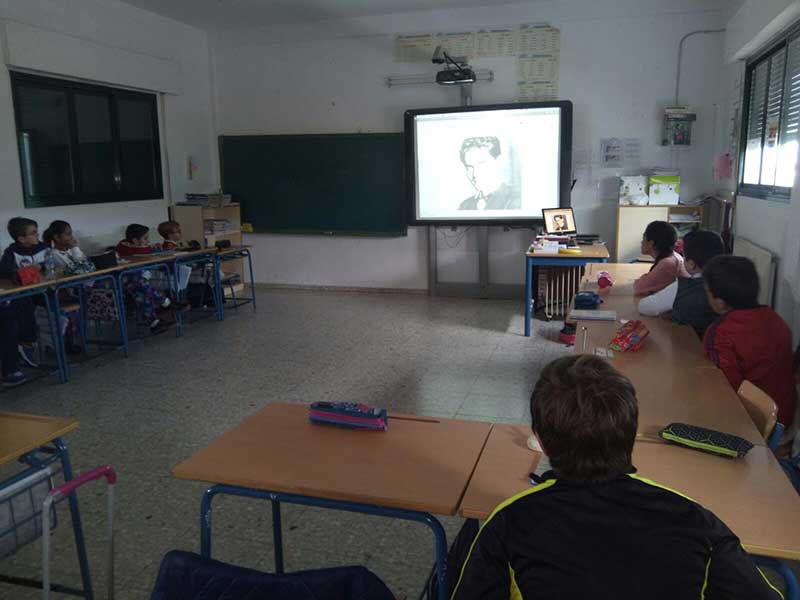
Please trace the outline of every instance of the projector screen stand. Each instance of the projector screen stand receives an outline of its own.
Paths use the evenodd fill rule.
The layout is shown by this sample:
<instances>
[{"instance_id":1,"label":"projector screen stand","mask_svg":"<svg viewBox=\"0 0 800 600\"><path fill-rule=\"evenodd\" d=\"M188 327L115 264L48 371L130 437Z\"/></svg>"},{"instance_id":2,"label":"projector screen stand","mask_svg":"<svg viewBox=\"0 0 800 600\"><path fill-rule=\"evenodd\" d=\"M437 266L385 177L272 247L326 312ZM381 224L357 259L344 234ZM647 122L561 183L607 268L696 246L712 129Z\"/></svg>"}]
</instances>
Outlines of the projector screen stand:
<instances>
[{"instance_id":1,"label":"projector screen stand","mask_svg":"<svg viewBox=\"0 0 800 600\"><path fill-rule=\"evenodd\" d=\"M524 286L509 284L490 284L489 253L489 226L483 225L474 226L478 239L478 259L479 275L477 283L465 282L438 282L437 237L437 226L429 224L428 229L429 261L429 283L428 287L430 296L440 296L485 299L521 299L524 295Z\"/></svg>"}]
</instances>

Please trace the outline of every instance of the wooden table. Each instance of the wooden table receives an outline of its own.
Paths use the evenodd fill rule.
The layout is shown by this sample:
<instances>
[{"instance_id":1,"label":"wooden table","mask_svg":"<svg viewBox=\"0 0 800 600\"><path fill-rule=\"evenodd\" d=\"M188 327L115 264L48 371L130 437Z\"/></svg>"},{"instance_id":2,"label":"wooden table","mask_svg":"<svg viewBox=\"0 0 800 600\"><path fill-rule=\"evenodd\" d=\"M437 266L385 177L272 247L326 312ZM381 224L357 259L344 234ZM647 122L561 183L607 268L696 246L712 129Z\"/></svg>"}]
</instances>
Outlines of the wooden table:
<instances>
[{"instance_id":1,"label":"wooden table","mask_svg":"<svg viewBox=\"0 0 800 600\"><path fill-rule=\"evenodd\" d=\"M681 422L720 430L740 436L757 445L766 445L765 441L725 377L707 358L701 343L692 327L678 325L660 317L645 317L638 315L637 300L632 293L632 281L649 269L649 265L631 264L609 264L605 265L588 265L582 287L596 290L597 271L606 270L615 278L615 285L602 291L604 302L602 309L616 310L618 319L641 319L651 331L641 350L632 352L614 353L613 366L630 378L636 388L639 405L639 433L655 436L660 429L672 422ZM595 348L606 348L619 326L619 322L577 321L576 352L593 353Z\"/></svg>"},{"instance_id":2,"label":"wooden table","mask_svg":"<svg viewBox=\"0 0 800 600\"><path fill-rule=\"evenodd\" d=\"M311 424L308 419L308 406L277 403L268 406L218 438L173 469L173 474L179 478L219 484L204 494L201 554L211 557L211 498L217 494L231 494L272 500L277 572L283 571L279 502L288 502L368 513L424 522L433 530L437 543L438 576L443 584L447 547L442 527L431 514L455 515L492 425L488 423L395 415L390 416L388 432L358 431Z\"/></svg>"},{"instance_id":3,"label":"wooden table","mask_svg":"<svg viewBox=\"0 0 800 600\"><path fill-rule=\"evenodd\" d=\"M637 441L634 447L633 462L641 475L685 494L715 513L739 536L745 548L753 554L793 560L800 560L800 499L769 449L763 446L754 447L744 459L728 459L660 442ZM528 475L535 469L541 454L530 451L525 444L531 428L521 425L494 425L463 499L459 513L466 518L485 519L500 502L530 487Z\"/></svg>"},{"instance_id":4,"label":"wooden table","mask_svg":"<svg viewBox=\"0 0 800 600\"><path fill-rule=\"evenodd\" d=\"M61 438L79 426L79 422L75 419L6 412L0 412L0 466L21 458L28 467L21 472L15 473L7 480L0 482L0 487L11 484L56 462L60 462L65 482L74 478L68 448ZM68 592L75 595L84 594L88 597L93 597L92 585L77 495L73 493L67 496L83 589ZM41 582L30 579L0 575L0 581L33 587L41 586ZM61 587L66 591L73 589Z\"/></svg>"},{"instance_id":5,"label":"wooden table","mask_svg":"<svg viewBox=\"0 0 800 600\"><path fill-rule=\"evenodd\" d=\"M526 263L525 306L524 315L525 319L524 334L526 338L530 336L532 314L536 311L536 298L533 292L533 288L537 290L536 296L538 296L538 267L545 266L565 267L570 266L583 267L590 263L606 263L610 257L605 245L580 246L580 253L574 254L550 254L526 252Z\"/></svg>"},{"instance_id":6,"label":"wooden table","mask_svg":"<svg viewBox=\"0 0 800 600\"><path fill-rule=\"evenodd\" d=\"M79 423L76 419L50 417L18 413L0 412L0 465L10 462L65 435L78 427Z\"/></svg>"}]
</instances>

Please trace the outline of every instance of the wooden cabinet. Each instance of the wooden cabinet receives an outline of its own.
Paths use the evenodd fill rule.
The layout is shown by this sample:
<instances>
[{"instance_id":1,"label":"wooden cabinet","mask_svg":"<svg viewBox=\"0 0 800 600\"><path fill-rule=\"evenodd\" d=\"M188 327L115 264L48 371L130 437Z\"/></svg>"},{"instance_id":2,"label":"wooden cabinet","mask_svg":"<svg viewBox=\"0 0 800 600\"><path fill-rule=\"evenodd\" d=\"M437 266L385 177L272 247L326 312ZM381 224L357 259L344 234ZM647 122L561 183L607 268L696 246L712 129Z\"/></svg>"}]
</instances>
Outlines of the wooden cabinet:
<instances>
[{"instance_id":1,"label":"wooden cabinet","mask_svg":"<svg viewBox=\"0 0 800 600\"><path fill-rule=\"evenodd\" d=\"M674 225L678 231L680 238L687 231L701 226L703 222L703 206L683 205L664 205L630 206L619 205L617 213L617 229L615 262L622 263L634 262L640 256L640 245L644 231L649 223L656 220L668 221Z\"/></svg>"},{"instance_id":2,"label":"wooden cabinet","mask_svg":"<svg viewBox=\"0 0 800 600\"><path fill-rule=\"evenodd\" d=\"M242 246L242 235L240 206L237 202L219 207L209 207L194 205L176 205L170 206L170 218L180 223L184 243L195 239L204 247L214 247L217 241L228 240L234 246ZM239 275L239 282L243 281L244 266L242 259L224 262L222 266L223 276L227 278L233 275ZM223 230L213 231L213 225L215 221L219 223L226 221L230 224ZM228 295L230 286L223 287ZM240 282L233 288L244 286Z\"/></svg>"}]
</instances>

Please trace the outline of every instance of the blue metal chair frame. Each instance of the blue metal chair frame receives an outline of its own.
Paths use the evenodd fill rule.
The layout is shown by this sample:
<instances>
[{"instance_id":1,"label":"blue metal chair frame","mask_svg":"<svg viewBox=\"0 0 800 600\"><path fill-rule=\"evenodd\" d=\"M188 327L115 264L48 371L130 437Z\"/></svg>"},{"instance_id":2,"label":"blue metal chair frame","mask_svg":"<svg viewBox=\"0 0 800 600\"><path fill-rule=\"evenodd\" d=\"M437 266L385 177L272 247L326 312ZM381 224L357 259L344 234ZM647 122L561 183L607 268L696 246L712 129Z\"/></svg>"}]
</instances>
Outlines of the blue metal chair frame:
<instances>
[{"instance_id":1,"label":"blue metal chair frame","mask_svg":"<svg viewBox=\"0 0 800 600\"><path fill-rule=\"evenodd\" d=\"M116 272L109 273L89 274L79 279L57 284L53 287L53 295L54 315L56 319L60 312L59 290L78 287L81 291L85 284L107 280L111 281L115 304L119 317L119 325L122 343L121 348L126 358L128 354L129 346L127 327L124 316L125 309L121 284L121 278L118 278ZM56 335L56 344L60 353L59 363L63 365L60 378L62 383L66 383L69 378L69 363L65 348L64 340L59 326ZM81 316L83 332L83 339L86 340L86 322L82 290L79 294L81 309Z\"/></svg>"},{"instance_id":2,"label":"blue metal chair frame","mask_svg":"<svg viewBox=\"0 0 800 600\"><path fill-rule=\"evenodd\" d=\"M785 600L800 600L800 589L796 578L792 570L782 561L775 558L753 555L752 558L756 565L760 567L765 567L775 571L783 578L785 585Z\"/></svg>"},{"instance_id":3,"label":"blue metal chair frame","mask_svg":"<svg viewBox=\"0 0 800 600\"><path fill-rule=\"evenodd\" d=\"M429 513L337 500L290 494L221 484L210 487L204 494L201 503L201 557L211 559L212 513L212 499L218 495L230 495L265 500L272 502L273 538L275 557L275 573L284 573L283 546L280 503L287 503L366 514L418 522L430 528L434 536L436 561L436 574L438 581L438 600L447 600L446 578L447 548L446 534L440 522Z\"/></svg>"},{"instance_id":4,"label":"blue metal chair frame","mask_svg":"<svg viewBox=\"0 0 800 600\"><path fill-rule=\"evenodd\" d=\"M57 363L56 371L61 381L64 381L65 356L61 351L63 344L56 314L53 309L53 303L51 297L52 291L51 287L44 286L31 289L23 289L0 295L0 302L7 302L41 295L44 299L49 326L53 336Z\"/></svg>"},{"instance_id":5,"label":"blue metal chair frame","mask_svg":"<svg viewBox=\"0 0 800 600\"><path fill-rule=\"evenodd\" d=\"M536 288L538 297L538 281L539 273L538 268L544 266L551 266L562 267L577 266L584 267L589 263L606 263L608 259L569 256L569 258L540 257L530 256L526 256L526 267L525 302L524 319L525 317L524 332L525 337L530 337L531 331L531 323L532 317L538 307L536 298L533 293L533 289Z\"/></svg>"},{"instance_id":6,"label":"blue metal chair frame","mask_svg":"<svg viewBox=\"0 0 800 600\"><path fill-rule=\"evenodd\" d=\"M89 565L77 495L73 493L69 495L68 500L83 589L82 590L60 585L51 585L51 591L83 597L89 600L93 600L94 596L90 574ZM68 449L61 438L56 438L51 442L52 446L44 446L19 458L19 462L26 464L29 468L4 481L3 484L11 484L44 467L55 462L60 461L65 482L73 479L73 472ZM0 574L0 583L4 583L41 589L43 584L40 580Z\"/></svg>"},{"instance_id":7,"label":"blue metal chair frame","mask_svg":"<svg viewBox=\"0 0 800 600\"><path fill-rule=\"evenodd\" d=\"M175 261L172 264L172 269L173 287L177 299L178 295L177 280L178 282L177 271L177 265L189 266L206 263L215 266L217 264L215 259L216 251L210 248L208 251L202 254L188 256L176 255ZM183 315L179 310L179 314L176 314L176 321L177 335L181 336L184 323ZM215 303L217 298L215 292L214 297ZM217 314L216 306L213 313Z\"/></svg>"},{"instance_id":8,"label":"blue metal chair frame","mask_svg":"<svg viewBox=\"0 0 800 600\"><path fill-rule=\"evenodd\" d=\"M218 321L224 320L224 293L222 281L219 275L222 263L238 259L247 259L250 278L250 290L251 296L240 298L234 300L234 306L236 307L252 303L254 311L256 308L256 299L253 268L251 254L248 248L239 248L233 251L215 255L214 287Z\"/></svg>"}]
</instances>

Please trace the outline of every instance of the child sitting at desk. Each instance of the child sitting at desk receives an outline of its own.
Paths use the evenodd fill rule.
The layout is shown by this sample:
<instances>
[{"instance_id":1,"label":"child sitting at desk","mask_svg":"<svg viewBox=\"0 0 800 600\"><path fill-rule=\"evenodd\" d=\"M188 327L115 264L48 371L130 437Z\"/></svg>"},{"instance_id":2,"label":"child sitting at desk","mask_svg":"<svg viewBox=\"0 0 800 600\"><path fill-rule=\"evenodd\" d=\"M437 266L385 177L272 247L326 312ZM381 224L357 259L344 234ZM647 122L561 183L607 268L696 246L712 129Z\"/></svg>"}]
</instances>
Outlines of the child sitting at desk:
<instances>
[{"instance_id":1,"label":"child sitting at desk","mask_svg":"<svg viewBox=\"0 0 800 600\"><path fill-rule=\"evenodd\" d=\"M453 600L527 598L546 600L568 600L588 598L622 600L672 600L676 598L724 598L728 600L778 600L781 596L757 569L734 533L711 512L679 493L639 476L631 462L638 418L636 394L632 383L606 360L590 355L575 355L556 360L545 367L531 397L532 428L549 460L553 470L542 475L543 482L499 504L473 540L452 595Z\"/></svg>"},{"instance_id":2,"label":"child sitting at desk","mask_svg":"<svg viewBox=\"0 0 800 600\"><path fill-rule=\"evenodd\" d=\"M146 255L160 251L161 247L157 244L151 245L149 238L149 227L139 224L131 224L126 228L125 235L125 239L121 240L116 247L117 254L122 258L141 255Z\"/></svg>"},{"instance_id":3,"label":"child sitting at desk","mask_svg":"<svg viewBox=\"0 0 800 600\"><path fill-rule=\"evenodd\" d=\"M165 221L159 224L157 229L163 240L162 246L165 251L176 250L182 246L182 234L180 225L177 221Z\"/></svg>"},{"instance_id":4,"label":"child sitting at desk","mask_svg":"<svg viewBox=\"0 0 800 600\"><path fill-rule=\"evenodd\" d=\"M793 369L792 335L790 329L779 315L769 307L758 305L759 279L754 265L748 258L726 255L713 258L703 269L709 304L720 317L705 331L704 344L707 355L724 373L735 390L747 379L770 396L778 408L778 419L786 428L785 439L791 439L797 400Z\"/></svg>"},{"instance_id":5,"label":"child sitting at desk","mask_svg":"<svg viewBox=\"0 0 800 600\"><path fill-rule=\"evenodd\" d=\"M208 307L214 304L213 291L209 285L210 273L210 265L193 266L186 287L186 298L192 308ZM160 223L158 227L158 232L164 240L162 246L164 250L171 250L190 249L183 243L181 225L176 221L171 220Z\"/></svg>"},{"instance_id":6,"label":"child sitting at desk","mask_svg":"<svg viewBox=\"0 0 800 600\"><path fill-rule=\"evenodd\" d=\"M638 296L648 295L659 291L671 284L679 277L690 277L684 267L683 257L675 251L677 240L677 234L675 228L670 224L664 221L652 221L645 230L641 244L641 253L650 256L656 260L648 273L635 280L633 286L634 294Z\"/></svg>"},{"instance_id":7,"label":"child sitting at desk","mask_svg":"<svg viewBox=\"0 0 800 600\"><path fill-rule=\"evenodd\" d=\"M38 224L33 220L21 217L16 217L9 220L7 228L13 243L6 248L0 260L0 278L14 279L18 270L24 267L35 265L41 266L44 262L47 255L47 245L39 240L38 231ZM22 298L3 305L7 318L17 320L18 352L20 357L24 362L33 367L38 367L36 344L37 339L34 302L29 298Z\"/></svg>"},{"instance_id":8,"label":"child sitting at desk","mask_svg":"<svg viewBox=\"0 0 800 600\"><path fill-rule=\"evenodd\" d=\"M157 290L149 283L150 276L149 272L140 273L127 277L125 284L125 289L136 305L141 319L150 329L152 333L162 333L168 326L158 315L158 308L167 309L172 303L171 299ZM116 248L117 253L121 258L146 255L160 251L160 245L151 245L149 239L149 227L139 224L131 224L126 228L125 239L119 242Z\"/></svg>"},{"instance_id":9,"label":"child sitting at desk","mask_svg":"<svg viewBox=\"0 0 800 600\"><path fill-rule=\"evenodd\" d=\"M68 222L61 220L54 220L45 231L43 235L43 242L52 248L52 254L56 270L71 273L77 265L88 261L87 257L80 248L73 234L73 230Z\"/></svg>"},{"instance_id":10,"label":"child sitting at desk","mask_svg":"<svg viewBox=\"0 0 800 600\"><path fill-rule=\"evenodd\" d=\"M713 258L724 253L724 245L720 236L714 232L706 230L692 230L683 238L684 264L690 278L680 277L661 291L641 299L638 307L641 315L654 316L671 313L672 320L679 324L691 325L702 340L706 328L718 317L708 303L703 282L703 268Z\"/></svg>"}]
</instances>

